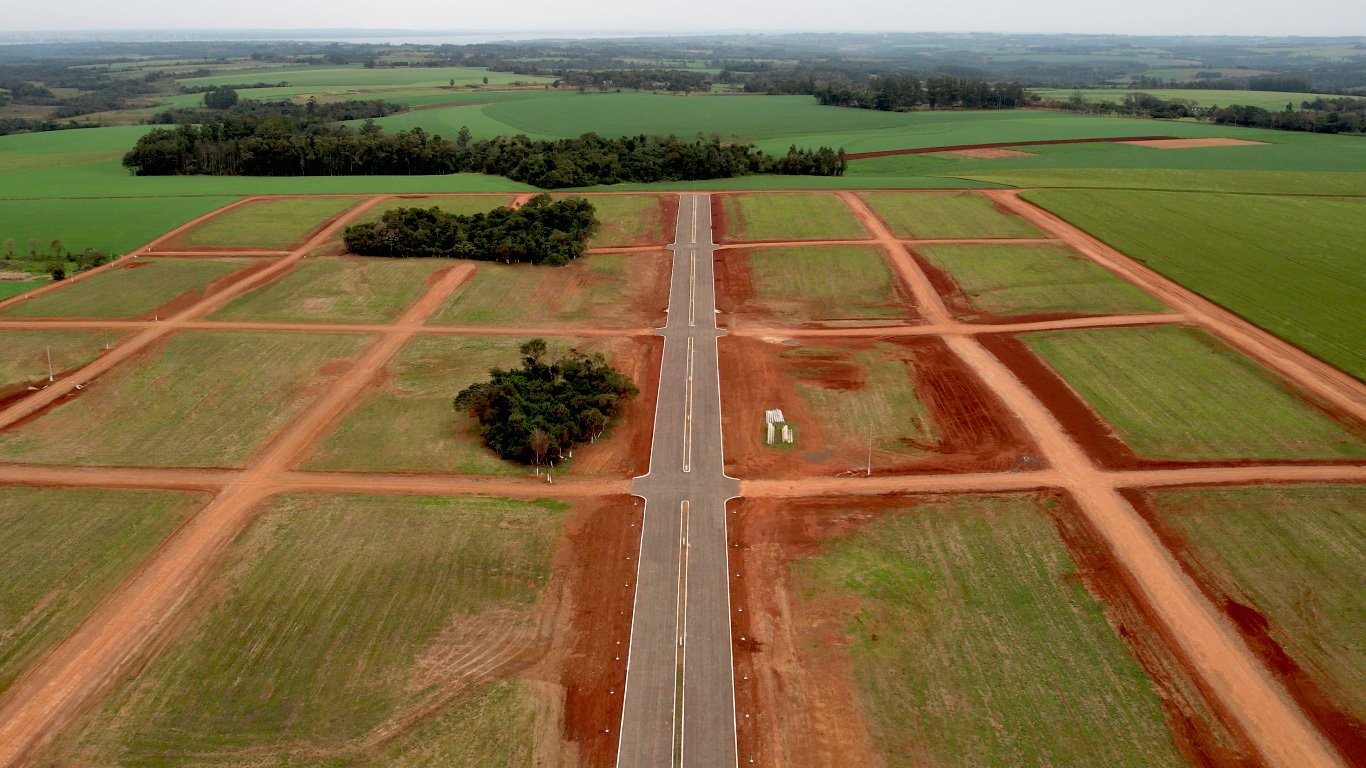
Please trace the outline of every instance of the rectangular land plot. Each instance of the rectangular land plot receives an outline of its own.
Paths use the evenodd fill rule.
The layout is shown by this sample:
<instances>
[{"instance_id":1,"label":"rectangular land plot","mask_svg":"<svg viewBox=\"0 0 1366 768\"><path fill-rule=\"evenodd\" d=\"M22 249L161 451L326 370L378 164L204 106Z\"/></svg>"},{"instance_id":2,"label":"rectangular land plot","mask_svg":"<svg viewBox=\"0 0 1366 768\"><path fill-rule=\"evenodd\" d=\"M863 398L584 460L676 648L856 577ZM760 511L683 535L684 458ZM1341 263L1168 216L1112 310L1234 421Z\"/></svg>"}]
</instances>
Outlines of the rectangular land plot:
<instances>
[{"instance_id":1,"label":"rectangular land plot","mask_svg":"<svg viewBox=\"0 0 1366 768\"><path fill-rule=\"evenodd\" d=\"M540 608L566 506L556 502L529 502L492 498L446 498L294 494L265 502L261 517L235 541L199 595L188 623L144 672L119 686L81 729L56 747L53 761L63 764L222 766L289 765L297 766L392 765L435 752L458 758L451 765L529 765L537 728L555 728L554 722L538 724L534 694L515 677L492 683L479 679L482 673L500 677L538 658L545 651L538 634Z\"/></svg>"},{"instance_id":2,"label":"rectangular land plot","mask_svg":"<svg viewBox=\"0 0 1366 768\"><path fill-rule=\"evenodd\" d=\"M420 297L436 271L460 263L450 259L422 258L343 257L323 256L303 260L290 272L234 300L212 315L209 319L266 322L379 323L396 320L409 305Z\"/></svg>"},{"instance_id":3,"label":"rectangular land plot","mask_svg":"<svg viewBox=\"0 0 1366 768\"><path fill-rule=\"evenodd\" d=\"M1332 702L1357 721L1366 720L1366 597L1360 585L1366 582L1366 486L1325 485L1269 486L1159 491L1146 493L1148 509L1177 537L1176 547L1183 559L1216 594L1245 606L1265 617L1265 632Z\"/></svg>"},{"instance_id":4,"label":"rectangular land plot","mask_svg":"<svg viewBox=\"0 0 1366 768\"><path fill-rule=\"evenodd\" d=\"M26 667L67 636L109 590L119 583L203 501L201 494L93 489L0 487L0 628L0 691L4 691Z\"/></svg>"},{"instance_id":5,"label":"rectangular land plot","mask_svg":"<svg viewBox=\"0 0 1366 768\"><path fill-rule=\"evenodd\" d=\"M842 199L831 192L796 193L729 194L718 196L721 216L717 216L717 206L713 206L714 226L718 231L718 242L755 242L788 240L861 239L870 237Z\"/></svg>"},{"instance_id":6,"label":"rectangular land plot","mask_svg":"<svg viewBox=\"0 0 1366 768\"><path fill-rule=\"evenodd\" d=\"M89 383L83 392L63 400L37 417L0 432L0 460L27 463L154 466L241 466L271 432L283 425L321 392L321 388L348 367L347 359L357 354L369 337L357 334L326 334L183 331Z\"/></svg>"},{"instance_id":7,"label":"rectangular land plot","mask_svg":"<svg viewBox=\"0 0 1366 768\"><path fill-rule=\"evenodd\" d=\"M1106 620L1104 606L1089 592L1047 509L1058 502L1026 495L962 496L915 500L851 536L827 542L820 557L791 566L800 583L810 586L793 600L830 598L855 606L844 627L855 684L875 744L889 766L963 766L1092 765L1148 767L1186 765L1164 721L1163 706L1153 685ZM798 640L808 647L820 638L813 636Z\"/></svg>"},{"instance_id":8,"label":"rectangular land plot","mask_svg":"<svg viewBox=\"0 0 1366 768\"><path fill-rule=\"evenodd\" d=\"M981 321L996 316L1066 313L1095 315L1162 311L1165 307L1161 302L1110 273L1092 261L1062 245L986 244L925 244L915 250L948 279L935 281L953 286L935 286L942 291L949 287L947 299L956 315Z\"/></svg>"},{"instance_id":9,"label":"rectangular land plot","mask_svg":"<svg viewBox=\"0 0 1366 768\"><path fill-rule=\"evenodd\" d=\"M260 260L219 258L192 259L149 258L144 257L120 266L74 280L69 284L33 298L17 302L0 312L2 317L83 317L152 319L155 314L164 317L188 306L224 285L247 275L234 272L266 263Z\"/></svg>"},{"instance_id":10,"label":"rectangular land plot","mask_svg":"<svg viewBox=\"0 0 1366 768\"><path fill-rule=\"evenodd\" d=\"M378 203L365 211L356 218L354 224L378 222L385 212L398 208L409 208L416 207L425 209L436 207L447 213L461 215L470 215L476 213L485 213L496 208L505 206L512 202L513 195L452 195L447 196L413 197L398 197Z\"/></svg>"},{"instance_id":11,"label":"rectangular land plot","mask_svg":"<svg viewBox=\"0 0 1366 768\"><path fill-rule=\"evenodd\" d=\"M383 385L372 391L340 423L303 467L311 469L369 471L442 472L480 475L521 476L531 473L530 467L501 458L484 444L478 421L453 407L453 398L468 385L487 379L491 367L511 368L521 364L517 347L535 335L529 331L527 337L421 335L411 340L388 367ZM602 352L614 366L636 381L642 392L631 405L632 411L644 410L650 362L646 346L630 339L595 338L591 340L547 337L551 357L577 347L587 353ZM604 473L628 472L638 463L643 464L649 458L630 455L638 429L629 416L607 437L590 446L581 446L564 469L569 472Z\"/></svg>"},{"instance_id":12,"label":"rectangular land plot","mask_svg":"<svg viewBox=\"0 0 1366 768\"><path fill-rule=\"evenodd\" d=\"M1186 461L1215 460L1339 459L1366 456L1366 445L1361 436L1307 402L1251 361L1196 329L1179 327L1093 329L1028 334L1020 337L1107 421L1138 456L1149 459Z\"/></svg>"},{"instance_id":13,"label":"rectangular land plot","mask_svg":"<svg viewBox=\"0 0 1366 768\"><path fill-rule=\"evenodd\" d=\"M91 331L0 331L0 396L1 400L8 395L11 387L25 388L31 382L46 382L50 369L57 376L93 361L103 351L106 343L115 344L122 338L117 334ZM52 365L49 370L49 354Z\"/></svg>"},{"instance_id":14,"label":"rectangular land plot","mask_svg":"<svg viewBox=\"0 0 1366 768\"><path fill-rule=\"evenodd\" d=\"M609 328L639 328L663 326L668 299L668 283L672 262L668 252L642 253L587 254L564 266L476 262L476 275L459 288L428 321L428 325L469 325L515 327L575 326Z\"/></svg>"},{"instance_id":15,"label":"rectangular land plot","mask_svg":"<svg viewBox=\"0 0 1366 768\"><path fill-rule=\"evenodd\" d=\"M583 196L595 207L595 214L600 223L600 229L589 242L589 247L624 247L654 245L666 245L673 242L678 198L673 195L642 195L601 194Z\"/></svg>"},{"instance_id":16,"label":"rectangular land plot","mask_svg":"<svg viewBox=\"0 0 1366 768\"><path fill-rule=\"evenodd\" d=\"M905 239L972 238L1038 238L1044 235L1022 218L999 210L990 200L972 192L870 192L859 194L896 236Z\"/></svg>"},{"instance_id":17,"label":"rectangular land plot","mask_svg":"<svg viewBox=\"0 0 1366 768\"><path fill-rule=\"evenodd\" d=\"M215 216L182 233L165 246L169 248L246 248L288 250L300 246L311 233L323 226L328 220L361 202L364 197L284 197L253 201Z\"/></svg>"},{"instance_id":18,"label":"rectangular land plot","mask_svg":"<svg viewBox=\"0 0 1366 768\"><path fill-rule=\"evenodd\" d=\"M910 320L910 302L891 272L882 250L876 246L832 245L828 246L786 246L734 249L719 252L716 268L718 277L717 304L722 313L739 313L766 321L792 325L815 324L839 327L902 324Z\"/></svg>"}]
</instances>

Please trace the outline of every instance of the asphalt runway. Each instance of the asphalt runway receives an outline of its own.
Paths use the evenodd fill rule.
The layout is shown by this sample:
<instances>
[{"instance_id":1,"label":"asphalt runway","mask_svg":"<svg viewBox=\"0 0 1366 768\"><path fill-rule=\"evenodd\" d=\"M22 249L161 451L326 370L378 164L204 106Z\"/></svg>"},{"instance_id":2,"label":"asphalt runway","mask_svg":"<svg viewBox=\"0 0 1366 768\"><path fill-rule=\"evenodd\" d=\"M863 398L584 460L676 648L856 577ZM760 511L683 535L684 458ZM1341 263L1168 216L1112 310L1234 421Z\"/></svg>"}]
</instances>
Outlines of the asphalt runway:
<instances>
[{"instance_id":1,"label":"asphalt runway","mask_svg":"<svg viewBox=\"0 0 1366 768\"><path fill-rule=\"evenodd\" d=\"M724 333L716 327L709 196L685 195L679 204L667 324L659 333L665 340L649 473L635 479L631 492L646 499L618 757L620 768L712 768L737 765L734 692L725 509L727 500L739 494L739 482L724 475L716 339Z\"/></svg>"}]
</instances>

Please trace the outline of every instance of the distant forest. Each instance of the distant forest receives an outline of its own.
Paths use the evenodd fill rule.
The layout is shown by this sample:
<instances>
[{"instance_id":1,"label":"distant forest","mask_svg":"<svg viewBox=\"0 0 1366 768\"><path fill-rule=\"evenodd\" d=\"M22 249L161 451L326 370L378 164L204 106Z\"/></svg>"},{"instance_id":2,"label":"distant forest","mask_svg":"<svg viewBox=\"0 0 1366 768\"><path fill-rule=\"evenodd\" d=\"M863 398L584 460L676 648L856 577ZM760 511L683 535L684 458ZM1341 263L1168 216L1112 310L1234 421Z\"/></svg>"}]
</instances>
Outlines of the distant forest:
<instances>
[{"instance_id":1,"label":"distant forest","mask_svg":"<svg viewBox=\"0 0 1366 768\"><path fill-rule=\"evenodd\" d=\"M1253 106L1233 105L1225 107L1203 107L1181 99L1162 99L1140 92L1127 94L1120 103L1094 102L1079 98L1043 101L1044 107L1091 114L1109 114L1166 119L1196 118L1209 120L1217 124L1334 134L1366 132L1366 99L1342 97L1322 97L1309 101L1301 101L1298 109L1291 103L1282 112Z\"/></svg>"},{"instance_id":2,"label":"distant forest","mask_svg":"<svg viewBox=\"0 0 1366 768\"><path fill-rule=\"evenodd\" d=\"M619 183L717 179L757 174L841 176L848 165L843 150L801 150L793 147L783 156L769 156L750 144L723 144L719 139L688 141L672 136L605 138L590 133L578 138L542 141L519 135L472 141L468 129L462 129L454 141L430 134L419 128L389 134L369 120L361 128L297 121L282 117L243 117L148 131L123 158L123 165L138 175L237 175L260 176L430 175L475 172L501 176L547 189Z\"/></svg>"}]
</instances>

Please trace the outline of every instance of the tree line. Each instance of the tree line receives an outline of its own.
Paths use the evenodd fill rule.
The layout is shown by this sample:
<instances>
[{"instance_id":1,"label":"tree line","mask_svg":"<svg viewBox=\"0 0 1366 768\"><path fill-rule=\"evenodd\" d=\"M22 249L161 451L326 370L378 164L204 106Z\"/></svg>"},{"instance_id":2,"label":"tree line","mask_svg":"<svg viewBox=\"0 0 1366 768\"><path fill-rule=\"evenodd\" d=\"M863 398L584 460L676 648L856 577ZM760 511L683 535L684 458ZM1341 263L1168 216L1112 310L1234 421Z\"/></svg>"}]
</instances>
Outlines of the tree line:
<instances>
[{"instance_id":1,"label":"tree line","mask_svg":"<svg viewBox=\"0 0 1366 768\"><path fill-rule=\"evenodd\" d=\"M236 90L224 88L232 97L226 97L220 90L210 104L210 93L206 93L206 105L202 108L169 109L155 114L146 120L149 124L164 125L194 124L235 119L260 120L269 117L282 117L295 122L301 129L315 123L370 119L384 117L402 111L405 106L379 100L347 101L320 103L314 97L304 104L282 101L237 100ZM248 130L245 125L231 131L235 135Z\"/></svg>"},{"instance_id":2,"label":"tree line","mask_svg":"<svg viewBox=\"0 0 1366 768\"><path fill-rule=\"evenodd\" d=\"M378 222L353 225L346 228L343 239L348 250L359 255L394 257L446 257L555 265L566 264L584 254L589 239L599 226L593 205L581 197L556 200L545 194L539 194L520 208L498 208L486 213L468 215L450 214L438 208L402 207L386 211Z\"/></svg>"},{"instance_id":3,"label":"tree line","mask_svg":"<svg viewBox=\"0 0 1366 768\"><path fill-rule=\"evenodd\" d=\"M1306 132L1356 134L1366 133L1366 99L1320 97L1312 101L1302 101L1298 111L1288 102L1284 110L1270 110L1260 107L1234 104L1223 107L1214 106L1204 107L1183 99L1163 99L1141 92L1128 94L1118 103L1088 101L1077 94L1066 100L1044 100L1041 105L1048 108L1092 114L1108 114L1165 119L1191 119L1207 120L1219 124Z\"/></svg>"},{"instance_id":4,"label":"tree line","mask_svg":"<svg viewBox=\"0 0 1366 768\"><path fill-rule=\"evenodd\" d=\"M543 339L533 339L521 345L522 366L506 370L492 368L489 381L472 384L454 397L454 409L466 412L479 421L484 442L503 458L540 465L549 458L569 456L576 445L596 440L613 427L623 413L628 402L640 392L629 378L612 367L600 353L590 356L574 350L555 360L547 360L547 345Z\"/></svg>"},{"instance_id":5,"label":"tree line","mask_svg":"<svg viewBox=\"0 0 1366 768\"><path fill-rule=\"evenodd\" d=\"M1022 84L1001 82L992 83L976 78L963 78L940 74L930 76L923 83L915 74L889 75L872 76L866 85L847 83L815 89L814 94L821 104L888 111L904 111L921 107L932 109L1010 109L1030 104L1031 97Z\"/></svg>"},{"instance_id":6,"label":"tree line","mask_svg":"<svg viewBox=\"0 0 1366 768\"><path fill-rule=\"evenodd\" d=\"M148 131L123 158L123 165L138 175L192 175L317 176L344 175L428 175L474 172L503 176L542 188L560 188L621 183L716 179L756 174L841 176L848 165L842 150L790 148L784 156L769 156L750 144L723 144L717 136L709 141L647 135L609 139L590 133L577 138L543 141L520 135L474 141L464 127L453 141L417 128L390 134L368 120L361 128L274 116L244 116Z\"/></svg>"}]
</instances>

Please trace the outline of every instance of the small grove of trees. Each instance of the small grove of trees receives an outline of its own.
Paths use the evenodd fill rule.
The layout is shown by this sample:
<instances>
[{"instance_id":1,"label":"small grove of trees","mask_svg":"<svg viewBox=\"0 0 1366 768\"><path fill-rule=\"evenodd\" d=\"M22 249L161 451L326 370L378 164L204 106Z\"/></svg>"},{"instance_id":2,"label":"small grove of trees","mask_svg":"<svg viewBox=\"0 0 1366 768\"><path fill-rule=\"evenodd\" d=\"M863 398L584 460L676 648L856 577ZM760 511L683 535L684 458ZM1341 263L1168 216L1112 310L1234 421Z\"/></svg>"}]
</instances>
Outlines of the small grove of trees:
<instances>
[{"instance_id":1,"label":"small grove of trees","mask_svg":"<svg viewBox=\"0 0 1366 768\"><path fill-rule=\"evenodd\" d=\"M842 106L889 111L903 111L923 106L933 109L1009 109L1027 105L1031 98L1022 84L1001 82L993 84L981 79L955 77L939 74L930 76L922 83L914 74L898 75L872 76L866 86L858 84L839 84L817 89L813 92L822 105Z\"/></svg>"},{"instance_id":2,"label":"small grove of trees","mask_svg":"<svg viewBox=\"0 0 1366 768\"><path fill-rule=\"evenodd\" d=\"M154 114L146 121L150 124L163 125L196 124L215 121L230 123L245 118L252 121L258 121L273 117L284 118L302 127L316 123L376 118L402 111L403 106L379 100L347 101L319 103L313 98L301 105L286 101L242 100L223 110L212 110L200 108L167 110ZM231 128L230 133L255 130L256 122L251 122L251 128Z\"/></svg>"},{"instance_id":3,"label":"small grove of trees","mask_svg":"<svg viewBox=\"0 0 1366 768\"><path fill-rule=\"evenodd\" d=\"M238 103L239 97L237 91L228 86L222 86L204 92L204 104L206 108L214 110L223 110L231 108Z\"/></svg>"},{"instance_id":4,"label":"small grove of trees","mask_svg":"<svg viewBox=\"0 0 1366 768\"><path fill-rule=\"evenodd\" d=\"M370 121L358 130L347 125L325 125L307 118L292 120L279 116L262 118L244 117L148 131L124 157L123 165L138 175L170 175L193 174L283 176L358 175L427 175L475 172L497 175L548 189L618 183L716 179L763 173L830 176L842 175L847 166L843 151L790 149L784 156L769 156L749 144L723 144L717 136L710 141L643 135L610 139L589 133L578 138L536 142L522 135L472 141L466 129L453 141L417 129L389 134Z\"/></svg>"},{"instance_id":5,"label":"small grove of trees","mask_svg":"<svg viewBox=\"0 0 1366 768\"><path fill-rule=\"evenodd\" d=\"M593 206L584 198L553 199L542 193L517 209L499 208L489 212L466 215L451 214L436 208L397 208L386 212L378 222L353 225L344 230L344 243L350 251L359 255L401 257L437 256L557 265L567 264L584 253L589 239L599 226Z\"/></svg>"},{"instance_id":6,"label":"small grove of trees","mask_svg":"<svg viewBox=\"0 0 1366 768\"><path fill-rule=\"evenodd\" d=\"M596 440L613 427L629 401L640 392L630 379L611 366L600 353L590 356L574 350L557 359L549 360L545 340L535 338L521 345L522 366L507 370L492 368L489 381L472 384L454 397L454 409L466 412L479 421L485 444L504 458L541 466L547 459L571 454L574 446Z\"/></svg>"}]
</instances>

